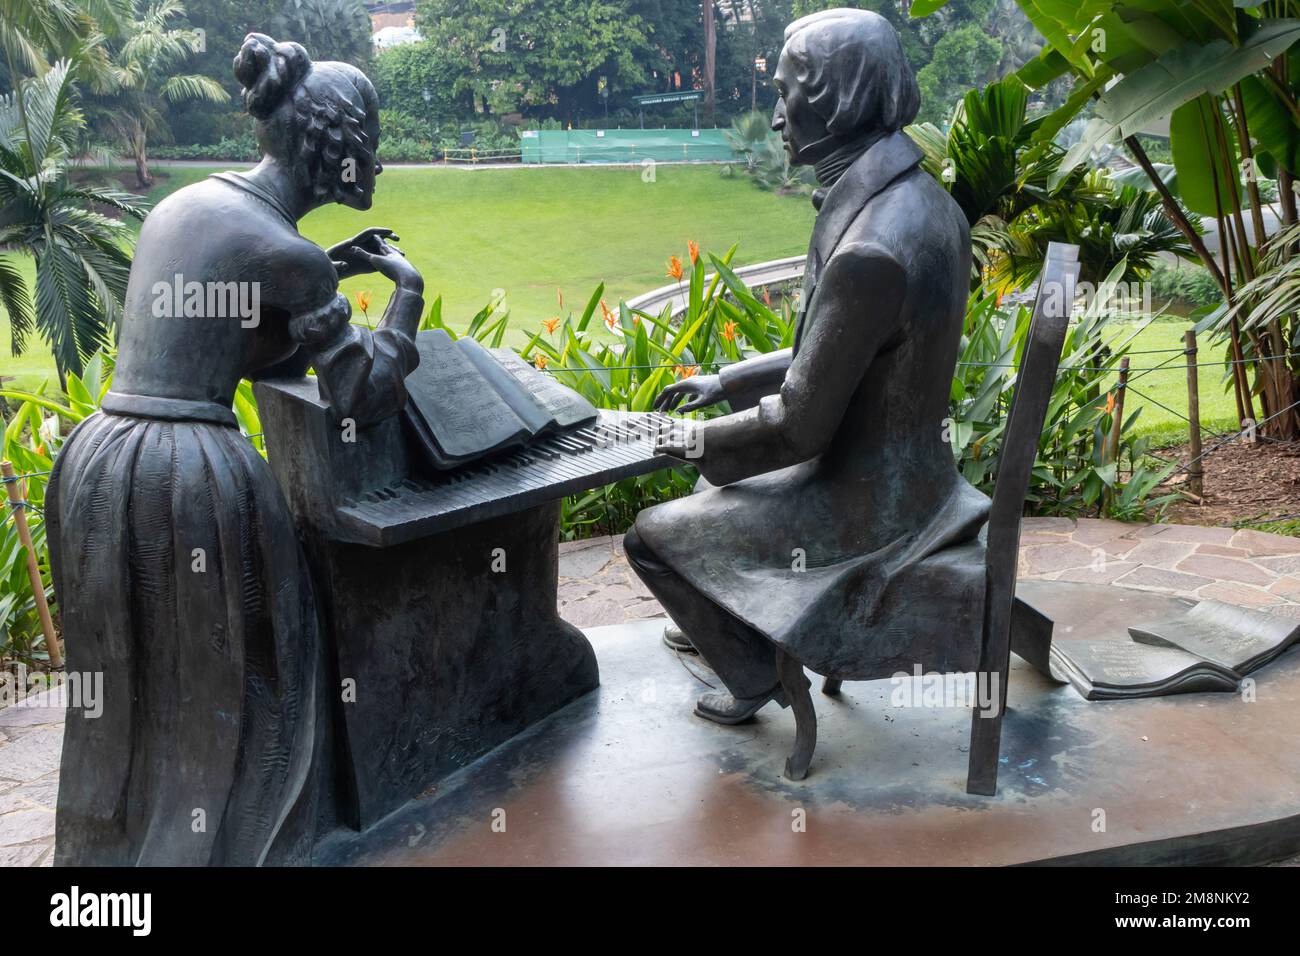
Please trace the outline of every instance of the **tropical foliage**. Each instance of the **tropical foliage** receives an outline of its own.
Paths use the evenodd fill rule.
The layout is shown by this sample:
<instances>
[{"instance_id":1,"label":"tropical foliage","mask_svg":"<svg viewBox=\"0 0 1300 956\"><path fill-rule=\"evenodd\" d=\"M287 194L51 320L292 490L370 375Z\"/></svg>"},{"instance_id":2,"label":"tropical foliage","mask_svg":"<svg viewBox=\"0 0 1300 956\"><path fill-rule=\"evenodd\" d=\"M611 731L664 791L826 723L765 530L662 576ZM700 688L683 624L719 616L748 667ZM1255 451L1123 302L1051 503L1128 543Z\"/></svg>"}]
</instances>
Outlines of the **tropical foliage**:
<instances>
[{"instance_id":1,"label":"tropical foliage","mask_svg":"<svg viewBox=\"0 0 1300 956\"><path fill-rule=\"evenodd\" d=\"M742 156L744 172L762 189L780 192L798 192L810 190L813 180L810 167L793 165L779 133L770 129L770 117L753 110L737 118L726 132L728 143L737 155ZM724 174L730 175L730 167L724 167Z\"/></svg>"},{"instance_id":2,"label":"tropical foliage","mask_svg":"<svg viewBox=\"0 0 1300 956\"><path fill-rule=\"evenodd\" d=\"M97 409L111 378L111 362L101 353L85 364L84 377L70 372L66 379L67 394L54 399L43 394L0 393L0 399L15 409L5 423L0 457L11 462L21 479L21 489L47 600L53 608L55 597L51 583L44 520L45 490L63 432ZM0 526L0 657L15 658L30 664L48 660L25 553L5 500L6 519Z\"/></svg>"},{"instance_id":3,"label":"tropical foliage","mask_svg":"<svg viewBox=\"0 0 1300 956\"><path fill-rule=\"evenodd\" d=\"M97 210L104 207L142 219L138 198L118 190L73 184L68 165L75 141L85 124L81 113L74 105L73 63L61 61L37 76L23 79L9 97L0 97L0 301L9 315L14 353L20 354L27 336L36 333L50 345L60 376L81 371L83 361L110 342L110 332L120 316L130 266L123 223ZM34 257L36 268L34 297L18 261L20 254Z\"/></svg>"},{"instance_id":4,"label":"tropical foliage","mask_svg":"<svg viewBox=\"0 0 1300 956\"><path fill-rule=\"evenodd\" d=\"M176 21L184 17L186 8L177 0L149 0L136 3L134 14L127 26L124 41L112 51L114 88L111 97L96 112L101 125L111 130L115 139L124 144L134 160L139 188L149 188L154 181L148 167L148 143L151 137L170 135L164 104L177 104L191 101L224 102L229 98L223 86L205 75L175 72L206 43L196 31L175 26Z\"/></svg>"},{"instance_id":5,"label":"tropical foliage","mask_svg":"<svg viewBox=\"0 0 1300 956\"><path fill-rule=\"evenodd\" d=\"M667 306L657 314L606 303L603 283L586 298L580 313L568 308L558 289L556 315L542 321L519 352L522 356L601 408L648 412L665 385L752 355L791 346L794 333L794 306L789 296L750 288L730 269L736 247L717 257L689 243L686 255L670 259L667 271L681 282L686 306L677 316ZM1131 438L1138 412L1126 417L1117 446L1109 441L1116 401L1104 388L1140 327L1117 334L1104 307L1104 293L1079 315L1070 331L1043 433L1029 499L1030 508L1045 514L1099 513L1131 519L1164 502L1147 498L1163 475L1141 466L1145 442ZM952 384L952 417L947 426L957 466L970 481L988 494L996 477L1005 418L1028 333L1029 308L1000 306L997 294L981 288L971 296L957 371ZM0 398L14 410L5 423L3 453L27 479L27 497L35 506L33 522L48 587L48 559L41 544L45 480L65 433L94 410L111 383L111 351L88 361L83 375L69 374L63 396L0 389ZM566 538L616 533L628 528L641 508L691 492L697 475L685 466L617 482L564 500L561 525ZM0 653L39 658L40 633L19 546L7 521L0 542ZM461 332L495 347L505 343L512 316L502 293L491 300ZM242 431L263 455L262 428L250 382L242 382L233 406ZM440 299L434 299L421 325L459 335L443 322ZM1129 266L1120 261L1102 284L1118 283ZM724 407L692 413L700 418L722 414Z\"/></svg>"},{"instance_id":6,"label":"tropical foliage","mask_svg":"<svg viewBox=\"0 0 1300 956\"><path fill-rule=\"evenodd\" d=\"M1075 85L1066 103L1045 117L1032 139L1045 143L1075 118L1092 113L1090 122L1063 158L1048 185L1055 187L1106 143L1120 143L1147 175L1167 214L1219 286L1227 307L1210 326L1226 341L1239 417L1262 422L1264 433L1289 438L1300 436L1300 418L1295 411L1295 367L1291 355L1300 330L1294 314L1268 314L1250 328L1242 328L1236 299L1244 294L1256 301L1265 289L1251 285L1268 241L1259 174L1276 179L1283 226L1297 223L1295 186L1300 139L1300 4L1293 0L1198 0L1194 3L1151 3L1144 0L1101 0L1077 5L1017 0L1046 42L1041 54L1017 73L1035 90L1070 75ZM1176 179L1168 180L1153 166L1137 136L1145 127L1168 116ZM1187 211L1214 218L1224 252L1222 263L1212 254ZM943 6L942 0L924 4L922 14Z\"/></svg>"},{"instance_id":7,"label":"tropical foliage","mask_svg":"<svg viewBox=\"0 0 1300 956\"><path fill-rule=\"evenodd\" d=\"M1027 288L1036 279L1049 242L1066 242L1080 246L1081 280L1096 285L1122 261L1127 269L1121 279L1127 283L1146 277L1161 252L1190 257L1192 250L1158 198L1149 191L1123 184L1103 170L1077 169L1061 176L1064 149L1040 135L1050 116L1029 117L1029 89L1017 76L1011 76L966 94L947 133L932 124L921 123L908 130L926 154L925 167L948 188L971 224L977 283L986 282L1000 293Z\"/></svg>"}]
</instances>

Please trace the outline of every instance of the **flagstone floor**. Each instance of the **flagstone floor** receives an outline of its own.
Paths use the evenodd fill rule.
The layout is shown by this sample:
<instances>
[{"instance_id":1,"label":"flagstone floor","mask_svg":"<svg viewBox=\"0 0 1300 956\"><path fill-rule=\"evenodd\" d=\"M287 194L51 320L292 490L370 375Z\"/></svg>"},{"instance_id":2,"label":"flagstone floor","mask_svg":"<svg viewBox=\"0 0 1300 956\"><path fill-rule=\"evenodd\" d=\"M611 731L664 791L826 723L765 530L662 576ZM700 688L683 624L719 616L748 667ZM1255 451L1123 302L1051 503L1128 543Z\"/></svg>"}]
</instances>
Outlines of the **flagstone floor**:
<instances>
[{"instance_id":1,"label":"flagstone floor","mask_svg":"<svg viewBox=\"0 0 1300 956\"><path fill-rule=\"evenodd\" d=\"M1104 519L1027 519L1021 536L1020 577L1104 584L1158 591L1193 598L1211 598L1300 618L1300 539L1244 530L1181 525L1134 525ZM51 865L53 857L54 825L63 724L63 709L45 695L35 695L19 706L0 709L0 866ZM563 618L580 627L595 627L660 616L664 612L626 564L618 537L562 544L558 602Z\"/></svg>"}]
</instances>

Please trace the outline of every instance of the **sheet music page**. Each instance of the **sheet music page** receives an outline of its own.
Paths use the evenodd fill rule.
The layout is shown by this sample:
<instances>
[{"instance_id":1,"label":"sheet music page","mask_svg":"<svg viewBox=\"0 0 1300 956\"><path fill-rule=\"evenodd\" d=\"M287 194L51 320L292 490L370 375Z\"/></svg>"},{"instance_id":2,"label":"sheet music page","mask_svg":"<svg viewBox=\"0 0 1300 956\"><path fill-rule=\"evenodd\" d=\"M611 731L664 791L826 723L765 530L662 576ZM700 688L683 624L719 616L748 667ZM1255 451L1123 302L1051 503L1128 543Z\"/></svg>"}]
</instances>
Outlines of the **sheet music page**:
<instances>
[{"instance_id":1,"label":"sheet music page","mask_svg":"<svg viewBox=\"0 0 1300 956\"><path fill-rule=\"evenodd\" d=\"M406 379L408 394L434 439L447 457L470 459L530 436L532 432L443 329L436 329L417 333L416 342L421 364Z\"/></svg>"}]
</instances>

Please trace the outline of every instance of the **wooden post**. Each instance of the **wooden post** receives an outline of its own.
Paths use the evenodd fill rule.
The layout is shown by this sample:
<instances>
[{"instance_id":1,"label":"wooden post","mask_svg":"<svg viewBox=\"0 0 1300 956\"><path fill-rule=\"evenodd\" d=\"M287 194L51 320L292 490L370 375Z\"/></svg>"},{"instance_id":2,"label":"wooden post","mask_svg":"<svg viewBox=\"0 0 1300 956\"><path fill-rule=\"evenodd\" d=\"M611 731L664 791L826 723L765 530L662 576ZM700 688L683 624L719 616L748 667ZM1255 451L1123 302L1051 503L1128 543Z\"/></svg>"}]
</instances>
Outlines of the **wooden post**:
<instances>
[{"instance_id":1,"label":"wooden post","mask_svg":"<svg viewBox=\"0 0 1300 956\"><path fill-rule=\"evenodd\" d=\"M1119 376L1116 391L1115 405L1112 416L1111 430L1109 439L1110 453L1110 459L1118 464L1120 456L1120 443L1125 399L1129 369L1129 358L1125 357L1120 361Z\"/></svg>"},{"instance_id":2,"label":"wooden post","mask_svg":"<svg viewBox=\"0 0 1300 956\"><path fill-rule=\"evenodd\" d=\"M1194 329L1188 329L1184 334L1185 352L1187 359L1187 371L1189 434L1191 460L1187 470L1189 491L1198 496L1203 496L1203 474L1201 437L1197 364L1198 349Z\"/></svg>"},{"instance_id":3,"label":"wooden post","mask_svg":"<svg viewBox=\"0 0 1300 956\"><path fill-rule=\"evenodd\" d=\"M7 461L0 462L0 474L2 474L20 541L26 550L28 574L33 587L35 602L47 646L51 666L60 670L64 665L63 656L58 643L45 595L45 591L25 512L26 505L11 462Z\"/></svg>"}]
</instances>

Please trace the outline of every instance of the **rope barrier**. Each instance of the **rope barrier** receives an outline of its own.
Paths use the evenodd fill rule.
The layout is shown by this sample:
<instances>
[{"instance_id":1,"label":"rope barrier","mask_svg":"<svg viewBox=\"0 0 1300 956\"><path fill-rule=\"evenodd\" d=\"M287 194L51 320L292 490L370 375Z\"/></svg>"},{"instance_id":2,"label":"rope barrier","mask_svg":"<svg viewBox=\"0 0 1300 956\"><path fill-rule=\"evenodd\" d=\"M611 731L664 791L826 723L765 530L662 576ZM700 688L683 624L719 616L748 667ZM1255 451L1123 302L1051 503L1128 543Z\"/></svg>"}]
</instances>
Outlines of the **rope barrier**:
<instances>
[{"instance_id":1,"label":"rope barrier","mask_svg":"<svg viewBox=\"0 0 1300 956\"><path fill-rule=\"evenodd\" d=\"M0 477L0 484L6 484L16 482L31 477L37 477L50 474L52 472L48 470L23 474L17 474L10 477Z\"/></svg>"},{"instance_id":2,"label":"rope barrier","mask_svg":"<svg viewBox=\"0 0 1300 956\"><path fill-rule=\"evenodd\" d=\"M646 370L685 368L719 368L734 364L742 360L714 361L701 362L684 360L676 363L619 365L615 366L543 366L541 370L549 372L584 372ZM1179 349L1174 356L1156 365L1147 367L1130 367L1130 373L1139 373L1137 377L1147 373L1163 370L1176 370L1170 364L1180 355L1187 355L1186 350ZM1118 373L1118 365L1060 365L1057 371L1085 371ZM1222 367L1227 365L1248 363L1258 361L1276 361L1290 356L1279 356L1261 360L1250 359L1217 361L1202 363L1191 363L1192 367ZM958 361L956 367L1018 369L1019 365L1015 363L975 362ZM1180 364L1176 369L1182 369L1189 366ZM1300 353L1292 353L1299 358Z\"/></svg>"},{"instance_id":3,"label":"rope barrier","mask_svg":"<svg viewBox=\"0 0 1300 956\"><path fill-rule=\"evenodd\" d=\"M1300 400L1296 401L1268 417L1226 437L1223 441L1217 443L1204 451L1199 455L1191 459L1171 474L1177 474L1184 471L1192 464L1203 459L1216 450L1248 434L1252 434L1255 430L1295 408L1300 406Z\"/></svg>"}]
</instances>

